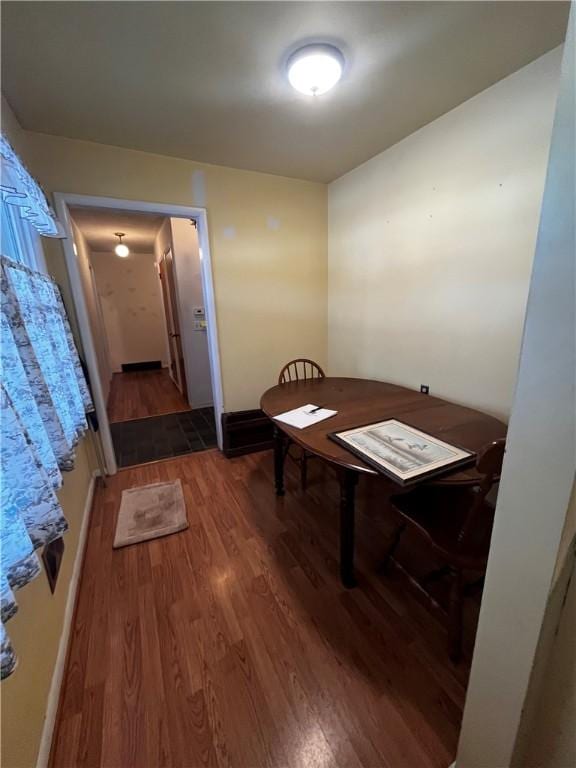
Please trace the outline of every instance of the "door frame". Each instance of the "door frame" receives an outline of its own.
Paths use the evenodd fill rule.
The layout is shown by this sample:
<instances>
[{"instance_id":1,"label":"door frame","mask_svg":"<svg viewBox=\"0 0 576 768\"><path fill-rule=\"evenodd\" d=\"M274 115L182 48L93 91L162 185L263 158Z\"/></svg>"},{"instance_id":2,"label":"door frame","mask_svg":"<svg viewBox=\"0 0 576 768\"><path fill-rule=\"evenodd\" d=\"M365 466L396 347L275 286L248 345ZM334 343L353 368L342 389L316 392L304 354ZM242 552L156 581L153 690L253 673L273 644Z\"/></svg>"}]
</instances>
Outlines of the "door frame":
<instances>
[{"instance_id":1,"label":"door frame","mask_svg":"<svg viewBox=\"0 0 576 768\"><path fill-rule=\"evenodd\" d=\"M117 468L105 399L101 385L97 357L79 270L78 260L73 247L73 236L69 206L79 206L113 209L162 215L170 217L193 219L197 220L200 253L202 284L204 295L208 345L218 447L222 449L222 438L221 415L223 411L223 394L212 266L209 239L207 212L205 208L72 193L54 192L55 211L65 230L66 237L62 242L73 301L91 383L94 403L100 427L100 436L108 474L116 474Z\"/></svg>"},{"instance_id":2,"label":"door frame","mask_svg":"<svg viewBox=\"0 0 576 768\"><path fill-rule=\"evenodd\" d=\"M156 262L162 286L161 292L168 337L167 342L170 361L169 374L174 383L188 403L190 404L187 377L185 367L185 355L182 343L181 322L177 297L178 290L176 285L175 278L173 247L171 243L161 254L160 259ZM170 269L168 265L168 257L169 253L171 260ZM173 366L176 371L177 381L173 374ZM178 337L178 341L173 340Z\"/></svg>"}]
</instances>

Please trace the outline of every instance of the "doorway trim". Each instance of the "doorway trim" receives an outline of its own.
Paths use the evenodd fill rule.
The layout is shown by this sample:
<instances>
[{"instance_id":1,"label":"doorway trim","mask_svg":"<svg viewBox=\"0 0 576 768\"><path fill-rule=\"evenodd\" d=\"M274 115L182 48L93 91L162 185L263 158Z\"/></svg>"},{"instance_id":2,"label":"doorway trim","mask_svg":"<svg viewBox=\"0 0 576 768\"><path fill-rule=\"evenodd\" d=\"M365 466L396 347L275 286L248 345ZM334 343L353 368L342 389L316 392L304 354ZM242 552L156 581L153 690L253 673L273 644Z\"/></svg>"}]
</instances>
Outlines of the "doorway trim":
<instances>
[{"instance_id":1,"label":"doorway trim","mask_svg":"<svg viewBox=\"0 0 576 768\"><path fill-rule=\"evenodd\" d=\"M214 288L206 209L204 208L82 194L54 192L55 212L65 228L66 237L62 242L68 276L81 339L84 349L88 371L90 376L94 403L100 427L100 435L108 474L116 474L117 467L104 395L101 385L97 357L79 270L78 260L73 247L73 235L69 206L81 206L156 214L177 218L191 218L197 220L202 282L207 324L207 335L218 447L222 449L222 438L221 415L223 411L223 395Z\"/></svg>"}]
</instances>

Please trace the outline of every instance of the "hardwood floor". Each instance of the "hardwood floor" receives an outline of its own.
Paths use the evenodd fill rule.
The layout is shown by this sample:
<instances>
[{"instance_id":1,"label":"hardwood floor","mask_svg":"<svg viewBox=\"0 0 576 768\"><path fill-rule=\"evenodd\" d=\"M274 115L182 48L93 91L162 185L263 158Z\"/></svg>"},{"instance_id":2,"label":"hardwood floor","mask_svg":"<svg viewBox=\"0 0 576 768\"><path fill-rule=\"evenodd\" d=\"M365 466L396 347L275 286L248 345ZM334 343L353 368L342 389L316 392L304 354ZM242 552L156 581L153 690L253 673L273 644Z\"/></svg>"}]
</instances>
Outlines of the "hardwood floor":
<instances>
[{"instance_id":1,"label":"hardwood floor","mask_svg":"<svg viewBox=\"0 0 576 768\"><path fill-rule=\"evenodd\" d=\"M110 422L116 422L142 418L164 414L189 410L190 406L186 398L182 396L170 377L166 368L161 370L118 373L113 374L108 402L108 414Z\"/></svg>"},{"instance_id":2,"label":"hardwood floor","mask_svg":"<svg viewBox=\"0 0 576 768\"><path fill-rule=\"evenodd\" d=\"M339 582L336 486L329 468L317 461L310 468L309 492L302 495L295 469L287 462L286 497L277 500L273 491L272 454L268 452L228 460L215 450L120 472L96 492L83 572L51 756L51 768L90 766L106 768L156 768L160 766L243 768L447 768L455 754L468 670L464 662L455 668L446 656L444 628L410 594L397 571L384 577L377 572L392 526L385 514L381 485L360 484L357 523L357 589L345 590ZM114 551L112 543L121 490L141 484L174 478L182 478L190 526L185 532Z\"/></svg>"}]
</instances>

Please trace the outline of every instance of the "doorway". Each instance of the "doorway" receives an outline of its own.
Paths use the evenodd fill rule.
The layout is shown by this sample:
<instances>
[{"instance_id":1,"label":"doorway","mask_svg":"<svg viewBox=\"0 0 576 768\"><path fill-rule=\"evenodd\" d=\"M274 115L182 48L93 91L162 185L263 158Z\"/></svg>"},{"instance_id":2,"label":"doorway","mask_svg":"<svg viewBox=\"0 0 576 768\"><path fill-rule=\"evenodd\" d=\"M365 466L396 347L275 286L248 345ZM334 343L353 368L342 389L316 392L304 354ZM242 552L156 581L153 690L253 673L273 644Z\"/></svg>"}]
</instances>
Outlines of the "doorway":
<instances>
[{"instance_id":1,"label":"doorway","mask_svg":"<svg viewBox=\"0 0 576 768\"><path fill-rule=\"evenodd\" d=\"M77 319L100 426L100 433L108 474L113 474L118 467L131 466L221 445L222 394L212 279L205 210L201 209L86 196L56 194L56 204L69 236L63 243ZM126 258L115 253L115 242L129 246Z\"/></svg>"}]
</instances>

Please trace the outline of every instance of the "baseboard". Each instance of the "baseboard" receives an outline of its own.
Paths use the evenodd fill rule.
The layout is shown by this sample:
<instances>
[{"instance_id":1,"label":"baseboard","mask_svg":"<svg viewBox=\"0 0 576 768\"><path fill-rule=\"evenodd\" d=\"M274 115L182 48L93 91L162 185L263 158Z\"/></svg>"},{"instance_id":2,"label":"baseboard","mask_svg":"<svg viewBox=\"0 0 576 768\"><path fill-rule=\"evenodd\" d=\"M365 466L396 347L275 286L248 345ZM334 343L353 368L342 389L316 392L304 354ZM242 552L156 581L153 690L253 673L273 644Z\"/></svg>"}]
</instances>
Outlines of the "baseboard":
<instances>
[{"instance_id":1,"label":"baseboard","mask_svg":"<svg viewBox=\"0 0 576 768\"><path fill-rule=\"evenodd\" d=\"M76 555L69 587L58 651L47 702L44 724L35 768L46 768L48 765L56 720L61 689L66 662L71 629L80 577L83 563L96 479L100 474L99 470L94 470L91 479L86 499Z\"/></svg>"},{"instance_id":2,"label":"baseboard","mask_svg":"<svg viewBox=\"0 0 576 768\"><path fill-rule=\"evenodd\" d=\"M144 361L129 363L121 363L121 369L123 373L128 372L133 372L155 370L161 370L162 366L160 360L152 360L148 361Z\"/></svg>"}]
</instances>

